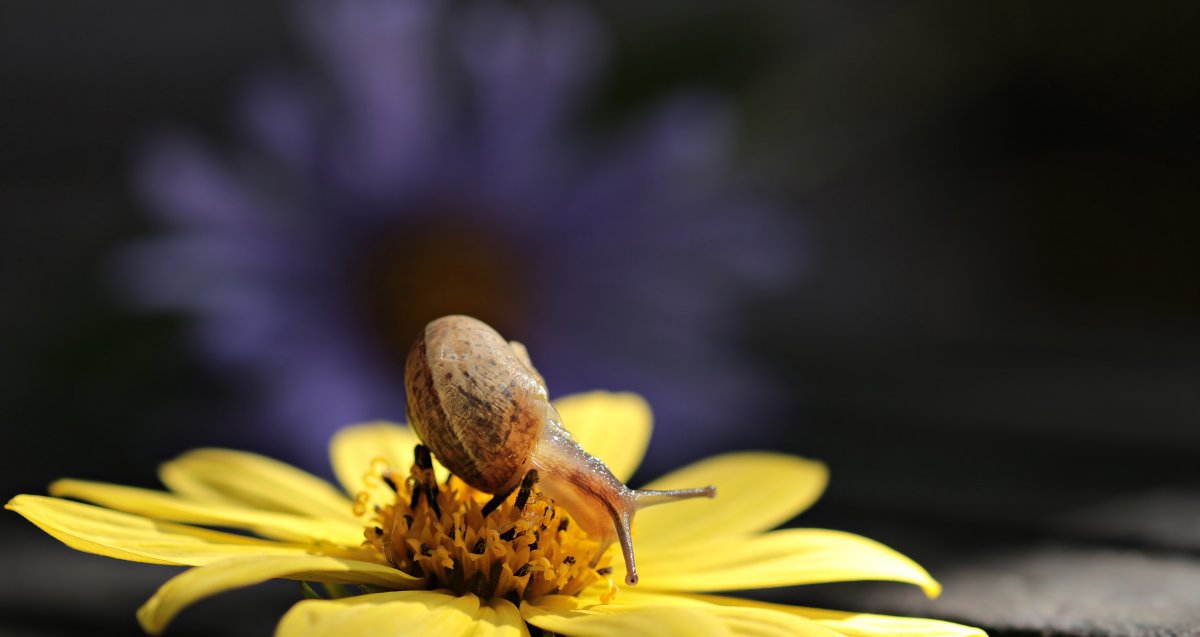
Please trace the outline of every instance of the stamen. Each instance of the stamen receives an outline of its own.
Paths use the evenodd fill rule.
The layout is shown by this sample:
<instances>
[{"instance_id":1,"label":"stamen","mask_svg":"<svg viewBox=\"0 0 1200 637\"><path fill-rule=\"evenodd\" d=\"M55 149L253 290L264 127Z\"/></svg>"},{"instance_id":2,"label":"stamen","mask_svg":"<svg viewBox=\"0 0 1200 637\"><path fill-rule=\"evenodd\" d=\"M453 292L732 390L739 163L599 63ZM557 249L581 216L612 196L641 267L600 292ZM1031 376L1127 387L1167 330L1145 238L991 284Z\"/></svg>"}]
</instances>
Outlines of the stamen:
<instances>
[{"instance_id":1,"label":"stamen","mask_svg":"<svg viewBox=\"0 0 1200 637\"><path fill-rule=\"evenodd\" d=\"M489 515L499 507L511 494L513 490L511 489L503 493L495 494L482 509L482 515L485 517Z\"/></svg>"},{"instance_id":2,"label":"stamen","mask_svg":"<svg viewBox=\"0 0 1200 637\"><path fill-rule=\"evenodd\" d=\"M425 490L428 502L436 517L441 518L441 513L440 506L438 503L438 493L436 485L427 483L423 485Z\"/></svg>"},{"instance_id":3,"label":"stamen","mask_svg":"<svg viewBox=\"0 0 1200 637\"><path fill-rule=\"evenodd\" d=\"M431 454L428 448L423 445L417 445L414 449L414 460L418 468L423 469L432 469L433 465L432 464Z\"/></svg>"},{"instance_id":4,"label":"stamen","mask_svg":"<svg viewBox=\"0 0 1200 637\"><path fill-rule=\"evenodd\" d=\"M420 487L414 490L411 508L415 509L422 492L426 497L427 503L438 518L441 514L438 499L439 491L433 469L432 459L429 449L423 445L417 445L414 449L414 460L417 470L414 474L413 478Z\"/></svg>"},{"instance_id":5,"label":"stamen","mask_svg":"<svg viewBox=\"0 0 1200 637\"><path fill-rule=\"evenodd\" d=\"M522 480L516 501L514 506L519 510L524 510L530 496L533 486L538 481L538 474L536 469L531 469L526 474Z\"/></svg>"},{"instance_id":6,"label":"stamen","mask_svg":"<svg viewBox=\"0 0 1200 637\"><path fill-rule=\"evenodd\" d=\"M356 517L364 516L367 510L367 505L370 499L370 493L363 491L356 494L352 511Z\"/></svg>"},{"instance_id":7,"label":"stamen","mask_svg":"<svg viewBox=\"0 0 1200 637\"><path fill-rule=\"evenodd\" d=\"M425 494L425 489L417 487L412 489L412 495L409 507L413 510L415 510L420 500L421 496Z\"/></svg>"},{"instance_id":8,"label":"stamen","mask_svg":"<svg viewBox=\"0 0 1200 637\"><path fill-rule=\"evenodd\" d=\"M611 572L608 553L601 551L597 538L590 537L537 488L537 471L529 471L513 493L492 497L454 479L441 483L435 481L431 456L418 447L406 479L387 469L374 473L396 492L391 503L372 503L366 490L356 507L365 510L373 505L376 512L365 524L366 544L378 551L380 561L424 580L428 589L449 589L459 594L471 592L486 598L499 596L516 602L552 594L576 595ZM609 578L610 594L616 589Z\"/></svg>"},{"instance_id":9,"label":"stamen","mask_svg":"<svg viewBox=\"0 0 1200 637\"><path fill-rule=\"evenodd\" d=\"M387 473L389 465L385 457L379 456L372 459L369 466L369 469L362 477L363 484L368 488L372 488L378 485L381 476Z\"/></svg>"}]
</instances>

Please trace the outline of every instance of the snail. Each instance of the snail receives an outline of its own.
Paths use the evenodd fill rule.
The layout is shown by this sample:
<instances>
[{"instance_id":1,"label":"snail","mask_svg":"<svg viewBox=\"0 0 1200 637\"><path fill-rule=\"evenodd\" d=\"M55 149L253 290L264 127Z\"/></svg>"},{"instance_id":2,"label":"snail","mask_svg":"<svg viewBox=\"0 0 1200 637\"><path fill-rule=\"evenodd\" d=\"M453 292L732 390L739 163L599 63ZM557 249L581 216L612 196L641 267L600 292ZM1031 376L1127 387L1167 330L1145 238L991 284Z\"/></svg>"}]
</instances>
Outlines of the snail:
<instances>
[{"instance_id":1,"label":"snail","mask_svg":"<svg viewBox=\"0 0 1200 637\"><path fill-rule=\"evenodd\" d=\"M408 419L418 436L444 466L470 486L495 497L485 509L485 516L519 486L525 497L536 479L546 494L565 509L586 533L600 541L596 559L615 541L619 541L630 586L638 582L630 529L635 512L646 506L690 498L715 496L715 487L658 491L630 489L612 474L605 464L582 449L563 425L549 398L545 382L534 368L523 345L506 341L493 328L474 318L454 314L431 321L415 341L406 359L405 374Z\"/></svg>"}]
</instances>

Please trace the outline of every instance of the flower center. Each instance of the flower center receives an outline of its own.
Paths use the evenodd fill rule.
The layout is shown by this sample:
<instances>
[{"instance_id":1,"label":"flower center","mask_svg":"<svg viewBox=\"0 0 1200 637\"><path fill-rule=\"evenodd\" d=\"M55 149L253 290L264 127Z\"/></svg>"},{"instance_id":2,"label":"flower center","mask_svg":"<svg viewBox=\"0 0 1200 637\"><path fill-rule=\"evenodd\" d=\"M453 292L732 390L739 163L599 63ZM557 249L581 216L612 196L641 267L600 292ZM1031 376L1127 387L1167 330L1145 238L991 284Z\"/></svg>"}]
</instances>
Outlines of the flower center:
<instances>
[{"instance_id":1,"label":"flower center","mask_svg":"<svg viewBox=\"0 0 1200 637\"><path fill-rule=\"evenodd\" d=\"M497 506L488 504L492 497L469 486L453 475L442 484L437 483L427 450L418 446L415 462L404 479L389 468L380 468L377 475L395 491L394 503L375 507L365 535L367 543L380 552L382 559L399 570L426 579L429 589L449 589L457 594L472 593L484 599L503 597L515 602L551 594L574 595L611 574L609 551L597 555L598 543L577 526L568 514L533 485L524 486ZM609 577L610 597L617 588Z\"/></svg>"},{"instance_id":2,"label":"flower center","mask_svg":"<svg viewBox=\"0 0 1200 637\"><path fill-rule=\"evenodd\" d=\"M441 221L414 222L381 234L373 249L367 251L362 268L363 278L360 282L369 326L385 346L388 353L402 366L414 336L431 320L448 314L465 314L479 318L494 326L503 334L520 335L525 327L521 309L527 306L522 282L529 280L522 259L509 248L502 228L490 228L471 221L471 217L461 206L431 206L431 218Z\"/></svg>"}]
</instances>

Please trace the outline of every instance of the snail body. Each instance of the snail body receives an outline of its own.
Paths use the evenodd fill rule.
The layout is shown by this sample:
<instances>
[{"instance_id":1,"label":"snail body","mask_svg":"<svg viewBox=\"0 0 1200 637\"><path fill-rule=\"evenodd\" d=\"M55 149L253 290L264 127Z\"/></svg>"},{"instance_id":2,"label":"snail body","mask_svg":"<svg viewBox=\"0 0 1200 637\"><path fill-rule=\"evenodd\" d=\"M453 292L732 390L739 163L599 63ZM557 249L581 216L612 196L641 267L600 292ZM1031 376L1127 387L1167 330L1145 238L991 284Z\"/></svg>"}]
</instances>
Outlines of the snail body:
<instances>
[{"instance_id":1,"label":"snail body","mask_svg":"<svg viewBox=\"0 0 1200 637\"><path fill-rule=\"evenodd\" d=\"M634 490L627 487L598 459L584 451L565 428L550 402L544 379L535 371L523 346L503 339L493 328L475 318L457 315L439 318L429 323L413 344L406 361L405 378L409 424L444 466L473 488L503 497L514 490L533 469L543 491L568 511L580 527L599 540L601 552L614 541L620 541L629 585L638 582L629 525L640 507L675 500L716 495L713 487L667 491Z\"/></svg>"}]
</instances>

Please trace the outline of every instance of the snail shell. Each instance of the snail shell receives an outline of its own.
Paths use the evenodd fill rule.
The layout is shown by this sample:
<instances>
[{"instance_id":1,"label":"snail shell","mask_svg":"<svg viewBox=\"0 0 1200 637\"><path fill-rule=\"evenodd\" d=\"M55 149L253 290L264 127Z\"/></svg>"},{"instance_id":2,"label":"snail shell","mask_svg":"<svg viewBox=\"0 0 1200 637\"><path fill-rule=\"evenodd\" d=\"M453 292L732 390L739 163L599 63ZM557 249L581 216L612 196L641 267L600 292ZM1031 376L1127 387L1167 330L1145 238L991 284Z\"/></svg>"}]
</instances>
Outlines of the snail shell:
<instances>
[{"instance_id":1,"label":"snail shell","mask_svg":"<svg viewBox=\"0 0 1200 637\"><path fill-rule=\"evenodd\" d=\"M531 469L537 469L542 490L567 510L581 527L600 542L600 552L614 541L620 540L629 585L638 582L629 527L635 513L640 507L687 498L715 496L714 487L663 491L633 490L622 484L601 461L584 451L562 425L560 417L549 402L547 387L532 365L522 345L505 341L493 328L475 318L458 315L434 319L417 338L408 355L405 372L408 420L420 438L444 466L469 485L485 493L509 494Z\"/></svg>"},{"instance_id":2,"label":"snail shell","mask_svg":"<svg viewBox=\"0 0 1200 637\"><path fill-rule=\"evenodd\" d=\"M527 471L550 407L546 388L540 376L519 359L515 350L485 323L466 316L449 316L431 322L413 345L406 363L406 381L409 422L423 442L432 449L440 462L466 483L486 493L502 493L515 487Z\"/></svg>"}]
</instances>

